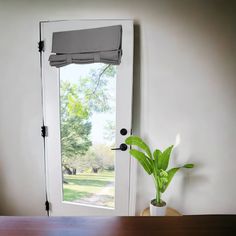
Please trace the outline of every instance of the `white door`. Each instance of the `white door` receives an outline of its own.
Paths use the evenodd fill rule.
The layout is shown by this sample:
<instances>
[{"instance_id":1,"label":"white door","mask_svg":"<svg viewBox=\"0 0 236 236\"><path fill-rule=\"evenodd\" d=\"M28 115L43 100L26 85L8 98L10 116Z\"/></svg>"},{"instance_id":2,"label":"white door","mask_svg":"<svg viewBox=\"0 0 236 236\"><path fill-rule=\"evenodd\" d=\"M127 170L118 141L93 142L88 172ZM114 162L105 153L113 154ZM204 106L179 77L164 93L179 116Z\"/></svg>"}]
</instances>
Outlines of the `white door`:
<instances>
[{"instance_id":1,"label":"white door","mask_svg":"<svg viewBox=\"0 0 236 236\"><path fill-rule=\"evenodd\" d=\"M133 22L129 20L75 20L69 21L42 22L40 27L41 39L44 43L44 50L42 57L43 99L45 124L48 128L48 136L45 141L46 169L46 177L48 198L51 205L50 214L54 216L59 215L63 216L72 215L129 215L130 195L130 158L128 150L111 150L111 148L118 147L123 143L126 137L130 135L131 131L133 61ZM74 64L59 68L51 67L48 60L51 50L53 32L74 30L103 27L113 25L122 25L122 47L123 53L120 66L110 66L100 63L82 65ZM127 130L127 134L121 134L123 129Z\"/></svg>"}]
</instances>

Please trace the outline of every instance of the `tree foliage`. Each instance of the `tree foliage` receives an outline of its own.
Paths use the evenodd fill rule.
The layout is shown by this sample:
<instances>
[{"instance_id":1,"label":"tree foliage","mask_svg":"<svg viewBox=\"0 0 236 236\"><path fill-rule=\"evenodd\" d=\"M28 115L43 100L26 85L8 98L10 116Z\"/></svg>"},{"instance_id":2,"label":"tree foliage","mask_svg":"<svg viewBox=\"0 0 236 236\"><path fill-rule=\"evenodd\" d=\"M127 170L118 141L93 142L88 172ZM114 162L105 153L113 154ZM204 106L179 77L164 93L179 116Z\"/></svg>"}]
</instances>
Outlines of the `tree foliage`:
<instances>
[{"instance_id":1,"label":"tree foliage","mask_svg":"<svg viewBox=\"0 0 236 236\"><path fill-rule=\"evenodd\" d=\"M90 139L91 127L91 117L94 112L102 112L109 111L110 107L108 102L110 98L107 83L108 79L112 79L117 71L114 66L103 65L98 69L90 71L87 76L80 77L75 84L67 80L62 80L60 85L61 131L61 147L63 167L68 170L68 168L74 168L82 161L84 156L89 154L87 153L92 144Z\"/></svg>"}]
</instances>

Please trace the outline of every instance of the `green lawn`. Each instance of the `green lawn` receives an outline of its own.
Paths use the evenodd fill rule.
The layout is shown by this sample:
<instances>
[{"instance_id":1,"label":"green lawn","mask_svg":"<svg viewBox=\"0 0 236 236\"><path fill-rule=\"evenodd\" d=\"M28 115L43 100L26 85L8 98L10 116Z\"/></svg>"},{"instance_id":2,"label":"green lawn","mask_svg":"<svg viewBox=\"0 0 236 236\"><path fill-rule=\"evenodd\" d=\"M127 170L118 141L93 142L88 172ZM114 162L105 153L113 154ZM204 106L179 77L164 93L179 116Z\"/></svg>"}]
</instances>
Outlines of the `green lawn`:
<instances>
[{"instance_id":1,"label":"green lawn","mask_svg":"<svg viewBox=\"0 0 236 236\"><path fill-rule=\"evenodd\" d=\"M64 179L69 183L67 184L63 184L64 196L64 201L75 202L110 207L114 207L114 172L103 172L95 174L90 173L88 174L86 173L74 175L64 175Z\"/></svg>"}]
</instances>

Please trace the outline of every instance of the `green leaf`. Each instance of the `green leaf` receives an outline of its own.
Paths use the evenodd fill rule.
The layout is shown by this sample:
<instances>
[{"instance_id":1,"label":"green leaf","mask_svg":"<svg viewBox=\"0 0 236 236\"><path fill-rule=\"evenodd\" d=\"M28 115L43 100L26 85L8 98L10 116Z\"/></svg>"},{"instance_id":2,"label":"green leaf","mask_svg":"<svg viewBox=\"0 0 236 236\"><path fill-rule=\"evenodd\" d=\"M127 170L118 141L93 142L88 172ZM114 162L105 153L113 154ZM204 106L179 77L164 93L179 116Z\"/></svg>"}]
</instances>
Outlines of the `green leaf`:
<instances>
[{"instance_id":1,"label":"green leaf","mask_svg":"<svg viewBox=\"0 0 236 236\"><path fill-rule=\"evenodd\" d=\"M172 179L176 173L181 167L177 167L179 168L173 168L168 171L167 170L168 176L168 181L163 187L161 190L162 193L164 193L170 183Z\"/></svg>"},{"instance_id":2,"label":"green leaf","mask_svg":"<svg viewBox=\"0 0 236 236\"><path fill-rule=\"evenodd\" d=\"M154 160L155 168L158 169L158 161L159 157L163 154L162 153L160 150L156 149L153 153Z\"/></svg>"},{"instance_id":3,"label":"green leaf","mask_svg":"<svg viewBox=\"0 0 236 236\"><path fill-rule=\"evenodd\" d=\"M158 159L158 158L162 153L160 150L156 149L153 153L154 160L157 159Z\"/></svg>"},{"instance_id":4,"label":"green leaf","mask_svg":"<svg viewBox=\"0 0 236 236\"><path fill-rule=\"evenodd\" d=\"M185 168L193 168L194 166L194 164L186 164L182 167Z\"/></svg>"},{"instance_id":5,"label":"green leaf","mask_svg":"<svg viewBox=\"0 0 236 236\"><path fill-rule=\"evenodd\" d=\"M168 181L166 185L164 185L164 186L161 190L161 191L163 194L165 190L166 190L172 179L178 170L182 168L193 168L194 166L194 164L185 164L184 166L180 167L173 168L167 171L168 175Z\"/></svg>"},{"instance_id":6,"label":"green leaf","mask_svg":"<svg viewBox=\"0 0 236 236\"><path fill-rule=\"evenodd\" d=\"M161 169L160 172L159 176L160 174L160 177L168 177L168 173L165 171Z\"/></svg>"},{"instance_id":7,"label":"green leaf","mask_svg":"<svg viewBox=\"0 0 236 236\"><path fill-rule=\"evenodd\" d=\"M145 151L148 157L151 158L152 158L152 155L149 147L148 146L140 137L136 136L131 136L129 137L125 140L125 143L128 145L134 145Z\"/></svg>"},{"instance_id":8,"label":"green leaf","mask_svg":"<svg viewBox=\"0 0 236 236\"><path fill-rule=\"evenodd\" d=\"M160 169L162 168L163 157L163 153L160 153L157 160L157 168Z\"/></svg>"},{"instance_id":9,"label":"green leaf","mask_svg":"<svg viewBox=\"0 0 236 236\"><path fill-rule=\"evenodd\" d=\"M166 149L163 153L162 156L161 162L160 166L161 164L161 169L166 170L168 166L171 153L174 146L172 145Z\"/></svg>"},{"instance_id":10,"label":"green leaf","mask_svg":"<svg viewBox=\"0 0 236 236\"><path fill-rule=\"evenodd\" d=\"M139 151L135 149L131 149L129 152L132 156L138 160L138 161L149 175L153 173L153 169L152 160L149 159L144 153Z\"/></svg>"}]
</instances>

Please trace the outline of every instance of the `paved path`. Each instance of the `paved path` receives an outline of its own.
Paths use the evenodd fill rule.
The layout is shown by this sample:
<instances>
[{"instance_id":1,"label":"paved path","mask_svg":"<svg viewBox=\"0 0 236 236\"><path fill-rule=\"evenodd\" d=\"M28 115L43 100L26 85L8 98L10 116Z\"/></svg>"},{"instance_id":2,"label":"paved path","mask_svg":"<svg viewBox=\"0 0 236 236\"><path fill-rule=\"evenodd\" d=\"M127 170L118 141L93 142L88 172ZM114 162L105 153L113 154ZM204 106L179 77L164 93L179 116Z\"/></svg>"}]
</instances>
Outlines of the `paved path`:
<instances>
[{"instance_id":1,"label":"paved path","mask_svg":"<svg viewBox=\"0 0 236 236\"><path fill-rule=\"evenodd\" d=\"M111 195L111 189L115 188L114 187L114 182L110 182L98 192L93 194L92 196L88 197L81 198L80 200L73 201L75 202L87 204L90 204L104 206L108 205L105 203L109 202L114 201L114 197L115 196Z\"/></svg>"}]
</instances>

